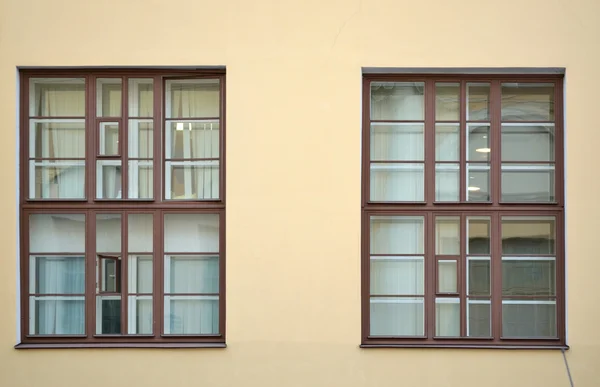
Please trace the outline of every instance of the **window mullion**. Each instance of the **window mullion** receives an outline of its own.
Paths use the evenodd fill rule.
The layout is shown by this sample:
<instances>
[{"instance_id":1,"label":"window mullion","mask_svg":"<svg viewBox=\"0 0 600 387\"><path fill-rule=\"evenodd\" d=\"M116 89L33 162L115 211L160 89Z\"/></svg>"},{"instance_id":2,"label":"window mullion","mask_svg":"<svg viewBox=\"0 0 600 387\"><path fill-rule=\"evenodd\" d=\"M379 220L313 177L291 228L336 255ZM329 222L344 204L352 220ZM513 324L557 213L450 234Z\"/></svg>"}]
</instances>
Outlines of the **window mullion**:
<instances>
[{"instance_id":1,"label":"window mullion","mask_svg":"<svg viewBox=\"0 0 600 387\"><path fill-rule=\"evenodd\" d=\"M86 93L85 126L86 130L85 134L86 140L85 167L85 193L87 197L87 203L94 203L96 189L95 185L96 177L96 137L95 102L96 84L94 76L89 75L85 77L86 79Z\"/></svg>"},{"instance_id":2,"label":"window mullion","mask_svg":"<svg viewBox=\"0 0 600 387\"><path fill-rule=\"evenodd\" d=\"M121 199L124 200L129 199L128 174L129 170L128 155L129 157L128 146L128 116L129 118L128 103L129 99L128 92L128 77L121 77L121 84L121 120L119 134L119 146L121 158Z\"/></svg>"},{"instance_id":3,"label":"window mullion","mask_svg":"<svg viewBox=\"0 0 600 387\"><path fill-rule=\"evenodd\" d=\"M153 177L154 191L153 198L155 202L163 202L163 170L164 164L162 148L163 129L163 116L162 112L163 102L163 77L159 76L155 76L153 82L153 136L154 140L153 143L154 147L153 152Z\"/></svg>"},{"instance_id":4,"label":"window mullion","mask_svg":"<svg viewBox=\"0 0 600 387\"><path fill-rule=\"evenodd\" d=\"M164 255L164 217L162 209L154 212L154 233L155 237L154 242L154 257L153 264L154 268L153 287L153 334L155 337L159 337L163 334L164 328L163 304L164 296L163 267Z\"/></svg>"},{"instance_id":5,"label":"window mullion","mask_svg":"<svg viewBox=\"0 0 600 387\"><path fill-rule=\"evenodd\" d=\"M491 200L493 204L498 204L501 200L501 94L500 81L495 80L491 82L490 97L490 123L491 171L490 181L491 185Z\"/></svg>"},{"instance_id":6,"label":"window mullion","mask_svg":"<svg viewBox=\"0 0 600 387\"><path fill-rule=\"evenodd\" d=\"M425 81L425 101L424 134L424 160L425 164L424 169L424 199L427 204L432 204L435 200L435 83L433 80Z\"/></svg>"},{"instance_id":7,"label":"window mullion","mask_svg":"<svg viewBox=\"0 0 600 387\"><path fill-rule=\"evenodd\" d=\"M459 171L460 175L459 180L459 200L461 203L466 202L466 189L467 185L466 168L466 133L467 129L466 122L466 113L468 108L467 101L467 88L466 81L462 79L460 90L460 99L459 106L460 110L459 139L460 142L459 147Z\"/></svg>"},{"instance_id":8,"label":"window mullion","mask_svg":"<svg viewBox=\"0 0 600 387\"><path fill-rule=\"evenodd\" d=\"M96 328L95 324L96 318L96 295L97 279L96 274L97 270L96 249L96 231L95 210L89 210L85 212L86 216L85 222L86 226L85 248L86 266L85 273L86 283L85 288L86 292L85 319L85 323L87 340L93 340Z\"/></svg>"},{"instance_id":9,"label":"window mullion","mask_svg":"<svg viewBox=\"0 0 600 387\"><path fill-rule=\"evenodd\" d=\"M425 317L424 321L425 325L425 337L432 340L435 336L435 332L436 318L435 314L436 282L436 267L437 263L435 255L435 218L433 212L430 211L425 214L425 262L425 297L424 301L425 309Z\"/></svg>"},{"instance_id":10,"label":"window mullion","mask_svg":"<svg viewBox=\"0 0 600 387\"><path fill-rule=\"evenodd\" d=\"M491 321L492 327L492 335L495 341L499 341L502 333L502 260L501 217L501 212L496 212L491 214L491 266L491 309L492 317Z\"/></svg>"},{"instance_id":11,"label":"window mullion","mask_svg":"<svg viewBox=\"0 0 600 387\"><path fill-rule=\"evenodd\" d=\"M127 212L121 212L121 279L121 335L129 335L128 312L128 300L129 286L128 282L129 276L128 269L128 224L129 218Z\"/></svg>"}]
</instances>

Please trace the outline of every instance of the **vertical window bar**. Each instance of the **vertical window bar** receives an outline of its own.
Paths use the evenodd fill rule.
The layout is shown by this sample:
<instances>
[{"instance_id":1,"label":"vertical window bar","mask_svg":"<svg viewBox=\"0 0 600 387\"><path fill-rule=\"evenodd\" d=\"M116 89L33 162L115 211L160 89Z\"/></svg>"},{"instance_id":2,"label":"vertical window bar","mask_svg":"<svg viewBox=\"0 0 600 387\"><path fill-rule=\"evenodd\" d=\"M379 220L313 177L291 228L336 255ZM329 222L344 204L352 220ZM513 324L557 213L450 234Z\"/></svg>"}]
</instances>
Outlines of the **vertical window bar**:
<instances>
[{"instance_id":1,"label":"vertical window bar","mask_svg":"<svg viewBox=\"0 0 600 387\"><path fill-rule=\"evenodd\" d=\"M496 212L491 214L491 227L490 238L491 248L490 252L491 266L491 317L491 331L495 341L499 341L502 333L502 258L501 218L501 213Z\"/></svg>"},{"instance_id":2,"label":"vertical window bar","mask_svg":"<svg viewBox=\"0 0 600 387\"><path fill-rule=\"evenodd\" d=\"M121 158L121 177L122 181L121 186L121 200L129 200L128 174L129 170L128 159L129 154L128 145L128 122L129 114L128 107L129 103L128 86L128 77L122 77L121 80L122 85L121 94L121 120L119 136L119 146ZM122 254L122 260L126 261L125 256ZM122 329L126 329L127 325L123 324ZM125 302L122 301L122 307ZM125 223L122 227L127 225ZM127 265L124 262L123 265Z\"/></svg>"},{"instance_id":3,"label":"vertical window bar","mask_svg":"<svg viewBox=\"0 0 600 387\"><path fill-rule=\"evenodd\" d=\"M436 147L435 142L435 84L433 80L427 80L425 84L424 128L424 201L427 203L433 203L435 200L435 164L435 151Z\"/></svg>"},{"instance_id":4,"label":"vertical window bar","mask_svg":"<svg viewBox=\"0 0 600 387\"><path fill-rule=\"evenodd\" d=\"M429 339L435 337L435 324L436 320L435 311L435 302L437 290L436 275L437 267L437 261L435 258L435 241L436 237L435 222L435 217L433 211L424 215L425 226L424 228L426 231L424 236L425 240L424 251L425 262L424 267L425 267L424 306L424 311L425 337Z\"/></svg>"},{"instance_id":5,"label":"vertical window bar","mask_svg":"<svg viewBox=\"0 0 600 387\"><path fill-rule=\"evenodd\" d=\"M460 301L460 337L467 337L467 311L466 313L467 305L467 297L466 299L467 290L466 286L467 282L466 272L468 263L466 256L466 249L467 239L466 241L467 225L465 214L461 214L460 219L459 240L460 246L458 264L458 289Z\"/></svg>"},{"instance_id":6,"label":"vertical window bar","mask_svg":"<svg viewBox=\"0 0 600 387\"><path fill-rule=\"evenodd\" d=\"M498 204L501 200L501 116L501 86L500 81L491 81L490 92L490 140L491 156L490 160L491 164L490 188L491 202L494 204Z\"/></svg>"},{"instance_id":7,"label":"vertical window bar","mask_svg":"<svg viewBox=\"0 0 600 387\"><path fill-rule=\"evenodd\" d=\"M466 132L467 128L466 121L466 115L468 107L466 85L466 81L462 80L460 83L460 101L459 103L460 107L459 142L459 171L460 175L459 200L461 203L466 201L466 189L467 185L466 172Z\"/></svg>"}]
</instances>

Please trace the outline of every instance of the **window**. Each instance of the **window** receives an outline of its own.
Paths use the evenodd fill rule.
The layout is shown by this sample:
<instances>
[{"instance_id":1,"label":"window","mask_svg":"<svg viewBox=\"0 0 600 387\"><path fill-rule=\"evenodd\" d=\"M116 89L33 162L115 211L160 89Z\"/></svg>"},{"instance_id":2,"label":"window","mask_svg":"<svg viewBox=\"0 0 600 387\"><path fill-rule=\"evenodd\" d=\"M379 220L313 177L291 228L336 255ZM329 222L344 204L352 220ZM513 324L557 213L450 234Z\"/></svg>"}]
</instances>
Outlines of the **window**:
<instances>
[{"instance_id":1,"label":"window","mask_svg":"<svg viewBox=\"0 0 600 387\"><path fill-rule=\"evenodd\" d=\"M222 345L225 340L225 282L224 89L224 72L176 71L68 71L29 70L22 72L21 169L21 199L22 344L97 345Z\"/></svg>"},{"instance_id":2,"label":"window","mask_svg":"<svg viewBox=\"0 0 600 387\"><path fill-rule=\"evenodd\" d=\"M562 77L537 78L488 76L430 76L365 76L363 93L362 310L362 345L367 346L557 346L565 344L565 319L562 100Z\"/></svg>"}]
</instances>

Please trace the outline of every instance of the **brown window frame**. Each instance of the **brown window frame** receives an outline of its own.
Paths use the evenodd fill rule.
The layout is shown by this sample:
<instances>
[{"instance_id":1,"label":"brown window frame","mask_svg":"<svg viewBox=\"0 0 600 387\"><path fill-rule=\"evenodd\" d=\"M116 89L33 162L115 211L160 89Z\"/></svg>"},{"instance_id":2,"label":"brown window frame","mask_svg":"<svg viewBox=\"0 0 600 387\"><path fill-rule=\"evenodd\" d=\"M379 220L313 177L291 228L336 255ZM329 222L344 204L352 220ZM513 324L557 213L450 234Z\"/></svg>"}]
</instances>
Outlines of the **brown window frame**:
<instances>
[{"instance_id":1,"label":"brown window frame","mask_svg":"<svg viewBox=\"0 0 600 387\"><path fill-rule=\"evenodd\" d=\"M433 74L363 74L362 94L362 151L361 172L362 176L361 209L361 348L389 347L512 348L544 349L553 348L566 348L564 205L563 75ZM502 247L500 229L502 216L538 216L551 215L555 217L556 295L556 338L538 338L530 337L516 338L502 337L502 298L501 265ZM370 336L370 217L378 215L408 216L424 216L424 294L424 337ZM500 138L501 116L501 86L503 82L554 83L554 98L555 158L554 201L545 203L519 202L502 202L500 182L501 166ZM424 200L417 202L370 201L370 176L371 150L370 135L371 119L371 82L424 82L424 158ZM466 337L466 296L465 279L466 247L465 216L489 216L491 220L490 280L491 338ZM486 82L490 84L489 118L491 149L489 186L490 202L466 202L466 151L465 147L466 117L466 83ZM460 83L459 120L451 121L459 125L459 162L460 167L459 200L455 202L435 201L435 180L436 150L435 135L436 112L435 88L436 82ZM460 216L460 254L457 260L457 279L458 293L440 296L460 298L460 335L455 337L435 337L435 299L441 295L437 291L437 257L435 251L435 216ZM408 120L391 122L417 122Z\"/></svg>"},{"instance_id":2,"label":"brown window frame","mask_svg":"<svg viewBox=\"0 0 600 387\"><path fill-rule=\"evenodd\" d=\"M224 69L84 69L42 69L21 69L20 74L20 181L19 209L20 213L20 305L21 311L20 342L15 348L136 347L194 347L225 348L226 326L226 273L225 214L226 192L225 182L226 160L226 78ZM33 335L29 333L29 276L29 217L33 214L83 214L85 218L85 326L83 335ZM85 119L85 199L42 199L29 197L29 127L30 123L29 82L30 78L85 78L85 116L77 119ZM164 219L166 214L217 214L219 222L218 334L164 334L163 304L164 300ZM218 198L200 199L165 199L165 176L166 80L219 79L219 164ZM96 296L110 294L96 291L96 258L101 255L111 258L115 253L96 253L96 214L121 214L121 264L119 269L121 277L121 331L127 333L127 301L130 294L127 290L127 260L128 214L151 214L153 218L153 252L144 254L153 256L152 269L152 334L96 335ZM127 87L130 78L153 79L153 112L152 123L153 199L127 199L127 161L141 157L129 157L127 150L128 119L145 119L145 117L129 117ZM121 199L96 198L96 176L97 160L121 160ZM96 110L97 78L121 78L121 117L98 117ZM119 122L118 155L100 155L99 126L100 122Z\"/></svg>"}]
</instances>

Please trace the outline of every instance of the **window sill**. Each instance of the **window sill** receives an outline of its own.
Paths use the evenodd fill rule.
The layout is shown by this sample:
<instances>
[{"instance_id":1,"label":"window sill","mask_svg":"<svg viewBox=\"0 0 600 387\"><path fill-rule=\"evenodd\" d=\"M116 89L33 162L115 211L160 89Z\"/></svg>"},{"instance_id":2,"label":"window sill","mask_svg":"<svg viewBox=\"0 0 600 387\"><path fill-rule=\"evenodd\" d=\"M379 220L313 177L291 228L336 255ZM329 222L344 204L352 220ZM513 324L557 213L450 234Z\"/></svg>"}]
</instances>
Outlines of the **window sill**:
<instances>
[{"instance_id":1,"label":"window sill","mask_svg":"<svg viewBox=\"0 0 600 387\"><path fill-rule=\"evenodd\" d=\"M15 349L59 349L82 348L225 348L228 346L224 343L187 343L183 342L179 343L174 342L170 343L146 343L125 342L121 343L35 343L22 343L14 346Z\"/></svg>"},{"instance_id":2,"label":"window sill","mask_svg":"<svg viewBox=\"0 0 600 387\"><path fill-rule=\"evenodd\" d=\"M571 349L568 345L524 345L480 344L361 344L360 348L368 349L377 348L418 348L455 349L492 349L525 350L560 350L562 351Z\"/></svg>"}]
</instances>

